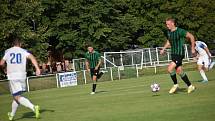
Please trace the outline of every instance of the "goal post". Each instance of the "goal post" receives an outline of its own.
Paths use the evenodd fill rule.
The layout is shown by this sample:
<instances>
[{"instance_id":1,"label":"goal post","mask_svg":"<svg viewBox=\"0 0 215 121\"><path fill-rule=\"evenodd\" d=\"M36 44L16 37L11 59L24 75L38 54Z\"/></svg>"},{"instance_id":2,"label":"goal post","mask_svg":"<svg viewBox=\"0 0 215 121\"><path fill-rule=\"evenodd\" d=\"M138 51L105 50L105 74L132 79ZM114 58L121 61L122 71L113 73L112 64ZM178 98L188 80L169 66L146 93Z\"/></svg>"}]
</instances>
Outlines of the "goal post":
<instances>
[{"instance_id":1,"label":"goal post","mask_svg":"<svg viewBox=\"0 0 215 121\"><path fill-rule=\"evenodd\" d=\"M139 51L129 51L113 52L104 52L104 57L103 55L104 61L104 67L105 69L109 67L116 67L131 66L142 65L143 61L143 55L144 55L142 50L137 50Z\"/></svg>"}]
</instances>

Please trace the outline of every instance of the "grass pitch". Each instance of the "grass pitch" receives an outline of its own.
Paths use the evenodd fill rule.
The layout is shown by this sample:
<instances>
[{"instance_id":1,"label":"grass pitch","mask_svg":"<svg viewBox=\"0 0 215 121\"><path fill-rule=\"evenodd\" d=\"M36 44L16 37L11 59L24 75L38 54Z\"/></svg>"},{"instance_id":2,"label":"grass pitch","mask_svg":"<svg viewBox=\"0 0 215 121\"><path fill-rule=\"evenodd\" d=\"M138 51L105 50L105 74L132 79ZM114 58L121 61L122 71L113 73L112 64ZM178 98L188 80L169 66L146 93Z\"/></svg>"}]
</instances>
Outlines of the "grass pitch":
<instances>
[{"instance_id":1,"label":"grass pitch","mask_svg":"<svg viewBox=\"0 0 215 121\"><path fill-rule=\"evenodd\" d=\"M214 91L215 87L215 69L207 73L209 79L209 83L205 84L198 82L201 78L197 71L191 71L187 73L193 84L197 87L196 91L190 94L187 94L187 88L179 76L178 78L180 86L178 93L170 95L168 92L172 84L171 80L168 74L153 75L136 78L105 82L98 83L97 93L94 95L90 95L91 86L90 84L73 87L35 91L25 94L32 102L41 106L41 119L35 119L33 113L28 109L22 106L19 107L14 120L21 121L174 121L215 121L215 95ZM0 95L0 121L7 121L7 112L11 111L11 95ZM152 93L149 85L155 81L160 84L161 90L157 93Z\"/></svg>"}]
</instances>

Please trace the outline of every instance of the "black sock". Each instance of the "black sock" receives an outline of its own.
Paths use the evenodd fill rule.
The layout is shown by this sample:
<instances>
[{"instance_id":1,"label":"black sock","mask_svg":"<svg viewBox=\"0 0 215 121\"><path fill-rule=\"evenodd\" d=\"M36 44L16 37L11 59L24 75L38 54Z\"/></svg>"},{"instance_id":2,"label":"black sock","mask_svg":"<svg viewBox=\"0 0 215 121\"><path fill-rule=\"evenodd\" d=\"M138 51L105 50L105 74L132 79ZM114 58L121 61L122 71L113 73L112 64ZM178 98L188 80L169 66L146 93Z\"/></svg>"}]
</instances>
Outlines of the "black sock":
<instances>
[{"instance_id":1,"label":"black sock","mask_svg":"<svg viewBox=\"0 0 215 121\"><path fill-rule=\"evenodd\" d=\"M92 87L92 92L95 92L96 88L96 85L98 84L93 84Z\"/></svg>"},{"instance_id":2,"label":"black sock","mask_svg":"<svg viewBox=\"0 0 215 121\"><path fill-rule=\"evenodd\" d=\"M170 73L171 79L173 80L174 84L178 84L177 83L176 73L175 72L171 72L173 73Z\"/></svg>"},{"instance_id":3,"label":"black sock","mask_svg":"<svg viewBox=\"0 0 215 121\"><path fill-rule=\"evenodd\" d=\"M186 74L185 73L181 73L183 74L180 74L182 80L186 83L188 87L192 84L191 83L188 78Z\"/></svg>"}]
</instances>

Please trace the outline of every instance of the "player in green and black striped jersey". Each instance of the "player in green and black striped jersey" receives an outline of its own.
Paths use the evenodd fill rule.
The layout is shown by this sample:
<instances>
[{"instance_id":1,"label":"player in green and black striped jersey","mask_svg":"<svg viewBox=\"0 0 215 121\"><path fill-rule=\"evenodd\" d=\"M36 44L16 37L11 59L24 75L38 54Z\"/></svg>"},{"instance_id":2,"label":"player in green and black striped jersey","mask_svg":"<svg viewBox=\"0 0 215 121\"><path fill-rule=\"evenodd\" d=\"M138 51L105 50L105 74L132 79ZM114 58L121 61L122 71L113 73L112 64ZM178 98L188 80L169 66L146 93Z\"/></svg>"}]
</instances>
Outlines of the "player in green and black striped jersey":
<instances>
[{"instance_id":1,"label":"player in green and black striped jersey","mask_svg":"<svg viewBox=\"0 0 215 121\"><path fill-rule=\"evenodd\" d=\"M94 51L93 47L89 46L88 48L88 52L85 53L86 63L86 68L88 72L90 72L92 80L93 80L92 90L91 94L95 94L95 92L97 84L96 85L97 79L99 79L103 73L101 72L99 72L101 63L102 62L101 59L100 53L99 53L96 51Z\"/></svg>"},{"instance_id":2,"label":"player in green and black striped jersey","mask_svg":"<svg viewBox=\"0 0 215 121\"><path fill-rule=\"evenodd\" d=\"M184 47L185 40L188 39L191 41L192 53L193 54L195 54L195 40L193 35L185 30L180 28L176 27L175 22L175 20L171 18L167 18L169 19L166 19L166 26L168 29L167 35L167 39L166 43L163 48L160 52L160 54L163 54L165 49L169 47L171 47L171 53L172 61L169 65L168 67L168 71L174 83L174 85L170 90L169 92L170 94L175 93L179 86L178 85L177 79L176 77L176 73L179 74L184 82L187 84L188 88L188 93L190 93L195 90L195 87L192 85L187 76L183 71L182 68L182 61L184 57L185 54ZM175 71L176 69L176 72Z\"/></svg>"}]
</instances>

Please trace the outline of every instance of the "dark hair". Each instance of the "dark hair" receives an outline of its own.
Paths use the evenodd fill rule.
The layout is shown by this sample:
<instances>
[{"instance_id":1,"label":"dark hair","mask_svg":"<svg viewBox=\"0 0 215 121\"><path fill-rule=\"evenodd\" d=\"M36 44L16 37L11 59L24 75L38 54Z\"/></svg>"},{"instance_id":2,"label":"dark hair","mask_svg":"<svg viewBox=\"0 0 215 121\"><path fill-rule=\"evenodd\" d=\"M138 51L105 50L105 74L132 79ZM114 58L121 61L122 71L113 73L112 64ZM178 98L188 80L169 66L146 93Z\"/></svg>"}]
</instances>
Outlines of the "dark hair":
<instances>
[{"instance_id":1,"label":"dark hair","mask_svg":"<svg viewBox=\"0 0 215 121\"><path fill-rule=\"evenodd\" d=\"M20 46L21 42L22 43L19 37L15 37L13 40L13 46Z\"/></svg>"},{"instance_id":2,"label":"dark hair","mask_svg":"<svg viewBox=\"0 0 215 121\"><path fill-rule=\"evenodd\" d=\"M174 23L176 26L176 19L169 17L171 18L166 18L166 21L170 21Z\"/></svg>"},{"instance_id":3,"label":"dark hair","mask_svg":"<svg viewBox=\"0 0 215 121\"><path fill-rule=\"evenodd\" d=\"M93 47L93 43L91 42L87 42L85 45L86 48L91 47Z\"/></svg>"}]
</instances>

